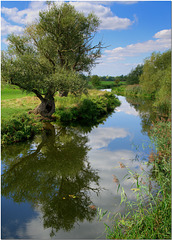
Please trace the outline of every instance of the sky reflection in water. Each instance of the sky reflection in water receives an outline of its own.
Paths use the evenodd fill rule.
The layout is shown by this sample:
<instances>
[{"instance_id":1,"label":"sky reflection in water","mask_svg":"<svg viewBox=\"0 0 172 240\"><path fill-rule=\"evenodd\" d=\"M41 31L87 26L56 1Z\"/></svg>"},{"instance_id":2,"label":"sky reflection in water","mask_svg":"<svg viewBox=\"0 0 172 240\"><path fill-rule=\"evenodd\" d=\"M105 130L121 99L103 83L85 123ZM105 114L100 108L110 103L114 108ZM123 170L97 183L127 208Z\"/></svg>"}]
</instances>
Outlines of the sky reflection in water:
<instances>
[{"instance_id":1,"label":"sky reflection in water","mask_svg":"<svg viewBox=\"0 0 172 240\"><path fill-rule=\"evenodd\" d=\"M120 192L117 194L118 183L114 181L114 175L118 179L120 184L124 187L126 193L132 197L130 188L132 184L131 180L124 181L123 178L127 172L127 168L120 168L120 163L134 170L141 172L139 161L132 161L138 151L133 145L139 146L142 152L141 146L143 142L148 143L149 139L146 134L142 134L141 120L136 110L128 104L124 97L120 97L122 104L105 122L97 127L93 128L91 132L82 129L68 127L64 128L49 126L49 130L41 136L36 136L34 140L29 142L5 148L2 153L2 168L4 172L2 176L2 238L23 238L50 239L50 235L54 238L64 238L71 239L84 238L86 239L100 237L104 228L103 222L97 222L96 210L90 207L93 205L100 208L114 212L119 210L120 196Z\"/></svg>"}]
</instances>

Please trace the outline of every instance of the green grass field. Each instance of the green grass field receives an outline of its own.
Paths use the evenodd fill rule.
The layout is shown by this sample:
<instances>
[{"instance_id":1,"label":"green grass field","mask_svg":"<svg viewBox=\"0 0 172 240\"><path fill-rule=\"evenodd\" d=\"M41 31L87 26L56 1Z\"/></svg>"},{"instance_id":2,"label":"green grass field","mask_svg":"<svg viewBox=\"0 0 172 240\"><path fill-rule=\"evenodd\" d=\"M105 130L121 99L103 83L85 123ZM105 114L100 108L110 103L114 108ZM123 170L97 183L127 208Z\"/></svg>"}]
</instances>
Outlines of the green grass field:
<instances>
[{"instance_id":1,"label":"green grass field","mask_svg":"<svg viewBox=\"0 0 172 240\"><path fill-rule=\"evenodd\" d=\"M1 88L1 100L13 99L20 98L27 96L33 96L33 94L29 93L30 94L26 94L26 92L24 92L17 87L15 86L6 85L2 85Z\"/></svg>"},{"instance_id":2,"label":"green grass field","mask_svg":"<svg viewBox=\"0 0 172 240\"><path fill-rule=\"evenodd\" d=\"M6 85L1 88L1 119L2 123L4 120L6 121L18 115L26 113L30 110L32 110L37 106L40 104L40 100L33 94L27 94L21 91L19 88ZM89 97L85 95L80 96L82 97L81 98L77 98L69 94L68 98L63 98L59 97L57 92L55 99L55 103L58 108L65 108L70 109L73 107L78 106L78 103L82 101L84 99ZM89 90L89 95L90 97L95 96L99 96L104 95L105 92L100 91L96 90Z\"/></svg>"},{"instance_id":3,"label":"green grass field","mask_svg":"<svg viewBox=\"0 0 172 240\"><path fill-rule=\"evenodd\" d=\"M27 94L21 90L19 88L7 85L1 87L1 121L5 120L9 120L14 116L21 114L26 113L30 110L35 108L40 102L33 94Z\"/></svg>"}]
</instances>

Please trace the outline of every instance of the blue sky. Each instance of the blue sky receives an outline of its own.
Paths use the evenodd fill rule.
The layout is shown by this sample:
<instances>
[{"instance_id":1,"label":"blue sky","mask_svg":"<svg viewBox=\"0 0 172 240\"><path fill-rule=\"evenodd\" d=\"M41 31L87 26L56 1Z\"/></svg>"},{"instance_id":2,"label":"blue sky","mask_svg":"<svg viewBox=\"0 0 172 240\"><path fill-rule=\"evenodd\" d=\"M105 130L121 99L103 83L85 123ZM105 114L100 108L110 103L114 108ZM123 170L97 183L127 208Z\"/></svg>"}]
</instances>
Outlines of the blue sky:
<instances>
[{"instance_id":1,"label":"blue sky","mask_svg":"<svg viewBox=\"0 0 172 240\"><path fill-rule=\"evenodd\" d=\"M162 52L171 48L171 1L95 1L97 2L89 1L72 1L71 4L75 6L76 10L81 11L86 15L93 10L101 21L97 34L95 38L95 42L103 39L104 45L109 47L103 50L101 59L99 59L99 64L93 68L92 73L100 76L107 75L111 76L124 75L128 74L129 72L139 64L143 63L145 58L150 56L153 51L158 51ZM1 1L1 49L7 49L8 43L6 40L8 34L12 33L21 34L25 26L33 21L38 17L39 11L46 8L45 1ZM58 0L56 4L60 4Z\"/></svg>"}]
</instances>

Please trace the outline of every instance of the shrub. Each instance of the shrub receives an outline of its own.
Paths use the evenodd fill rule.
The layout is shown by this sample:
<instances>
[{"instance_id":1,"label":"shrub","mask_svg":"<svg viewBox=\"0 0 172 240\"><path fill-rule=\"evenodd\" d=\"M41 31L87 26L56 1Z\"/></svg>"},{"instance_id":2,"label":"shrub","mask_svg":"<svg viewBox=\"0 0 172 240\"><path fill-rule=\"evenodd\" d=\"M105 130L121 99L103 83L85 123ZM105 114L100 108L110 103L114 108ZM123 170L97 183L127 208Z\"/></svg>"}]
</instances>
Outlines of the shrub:
<instances>
[{"instance_id":1,"label":"shrub","mask_svg":"<svg viewBox=\"0 0 172 240\"><path fill-rule=\"evenodd\" d=\"M19 142L30 138L35 134L41 131L42 127L42 125L41 123L36 121L32 118L26 114L23 114L18 116L15 118L10 119L12 120L7 121L3 121L1 125L1 134L2 142L1 140L2 145L5 144L9 144L15 142Z\"/></svg>"},{"instance_id":2,"label":"shrub","mask_svg":"<svg viewBox=\"0 0 172 240\"><path fill-rule=\"evenodd\" d=\"M125 94L125 92L126 86L119 86L117 87L116 87L112 89L114 91L112 92L118 95L124 96Z\"/></svg>"},{"instance_id":3,"label":"shrub","mask_svg":"<svg viewBox=\"0 0 172 240\"><path fill-rule=\"evenodd\" d=\"M111 111L113 111L115 107L120 105L120 101L115 97L113 93L104 93L103 95L95 96L89 96L86 98L81 98L77 106L65 107L63 107L56 109L55 115L60 121L65 123L70 122L74 122L76 121L84 123L88 125L89 124L97 123L101 117L107 114Z\"/></svg>"}]
</instances>

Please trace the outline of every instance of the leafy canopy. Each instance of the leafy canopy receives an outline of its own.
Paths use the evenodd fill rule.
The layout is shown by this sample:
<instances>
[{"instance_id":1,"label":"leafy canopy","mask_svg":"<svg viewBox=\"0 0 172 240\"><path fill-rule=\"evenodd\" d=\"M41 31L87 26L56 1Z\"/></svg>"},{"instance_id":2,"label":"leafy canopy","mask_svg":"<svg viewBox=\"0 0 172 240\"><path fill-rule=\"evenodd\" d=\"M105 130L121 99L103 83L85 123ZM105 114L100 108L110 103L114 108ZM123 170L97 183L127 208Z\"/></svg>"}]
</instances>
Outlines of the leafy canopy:
<instances>
[{"instance_id":1,"label":"leafy canopy","mask_svg":"<svg viewBox=\"0 0 172 240\"><path fill-rule=\"evenodd\" d=\"M12 34L8 37L9 43L8 51L2 53L2 80L18 86L23 89L30 92L34 92L38 97L52 95L58 90L70 91L74 93L83 91L85 87L85 80L79 76L82 71L89 72L94 65L96 60L101 54L102 43L100 42L96 45L92 46L92 41L99 25L99 19L92 13L85 17L83 13L77 12L74 7L68 3L64 3L58 6L54 3L51 3L46 10L39 13L39 19L30 25L26 27L24 33L19 36Z\"/></svg>"}]
</instances>

